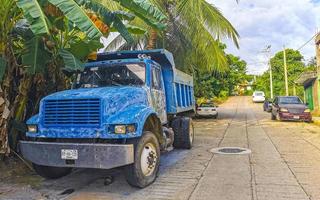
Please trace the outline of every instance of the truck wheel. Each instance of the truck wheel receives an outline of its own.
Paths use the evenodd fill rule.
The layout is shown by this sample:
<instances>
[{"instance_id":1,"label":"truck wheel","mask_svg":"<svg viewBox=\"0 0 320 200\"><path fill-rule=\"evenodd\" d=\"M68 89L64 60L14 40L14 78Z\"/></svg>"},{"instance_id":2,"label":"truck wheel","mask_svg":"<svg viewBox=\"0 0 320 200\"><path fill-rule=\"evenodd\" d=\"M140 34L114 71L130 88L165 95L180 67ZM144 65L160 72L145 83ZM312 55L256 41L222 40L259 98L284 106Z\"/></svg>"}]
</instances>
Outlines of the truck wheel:
<instances>
[{"instance_id":1,"label":"truck wheel","mask_svg":"<svg viewBox=\"0 0 320 200\"><path fill-rule=\"evenodd\" d=\"M193 144L194 136L194 129L192 121L192 119L187 117L182 117L184 118L177 118L173 120L172 125L174 132L174 141L173 145L175 148L182 149L191 149Z\"/></svg>"},{"instance_id":2,"label":"truck wheel","mask_svg":"<svg viewBox=\"0 0 320 200\"><path fill-rule=\"evenodd\" d=\"M160 148L158 140L153 133L149 131L145 131L140 139L135 142L134 147L134 163L125 167L124 169L127 182L134 187L143 188L153 183L157 176L159 170L160 158Z\"/></svg>"},{"instance_id":3,"label":"truck wheel","mask_svg":"<svg viewBox=\"0 0 320 200\"><path fill-rule=\"evenodd\" d=\"M55 179L68 175L70 173L71 173L72 168L60 167L45 166L39 165L33 163L33 167L36 173L41 176L47 179Z\"/></svg>"}]
</instances>

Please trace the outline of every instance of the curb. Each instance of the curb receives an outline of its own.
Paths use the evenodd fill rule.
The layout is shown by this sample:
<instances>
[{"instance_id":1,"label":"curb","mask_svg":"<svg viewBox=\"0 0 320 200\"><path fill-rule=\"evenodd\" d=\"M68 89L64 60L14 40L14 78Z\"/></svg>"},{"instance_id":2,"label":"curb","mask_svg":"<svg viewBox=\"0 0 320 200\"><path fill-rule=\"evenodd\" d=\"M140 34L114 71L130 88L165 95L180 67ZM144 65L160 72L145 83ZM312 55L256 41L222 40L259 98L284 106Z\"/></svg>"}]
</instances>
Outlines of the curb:
<instances>
[{"instance_id":1,"label":"curb","mask_svg":"<svg viewBox=\"0 0 320 200\"><path fill-rule=\"evenodd\" d=\"M320 126L320 120L316 119L318 120L313 120L313 124Z\"/></svg>"}]
</instances>

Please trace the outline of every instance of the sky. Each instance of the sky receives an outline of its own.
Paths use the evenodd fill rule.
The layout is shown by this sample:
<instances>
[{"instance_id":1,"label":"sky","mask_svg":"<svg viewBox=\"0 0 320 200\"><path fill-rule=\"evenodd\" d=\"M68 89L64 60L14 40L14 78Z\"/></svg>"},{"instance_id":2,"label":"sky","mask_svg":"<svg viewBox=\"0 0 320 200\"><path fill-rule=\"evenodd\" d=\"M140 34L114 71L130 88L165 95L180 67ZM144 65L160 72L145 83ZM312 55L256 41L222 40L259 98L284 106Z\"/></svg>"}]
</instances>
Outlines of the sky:
<instances>
[{"instance_id":1,"label":"sky","mask_svg":"<svg viewBox=\"0 0 320 200\"><path fill-rule=\"evenodd\" d=\"M283 49L284 44L288 48L297 49L313 37L318 29L320 32L320 0L240 0L237 5L236 0L206 0L215 5L232 24L240 34L240 49L237 49L230 40L222 40L228 47L226 51L240 57L248 63L248 73L253 74L260 74L267 70L267 55L261 52L266 46L271 45L271 55ZM315 52L314 39L301 49L301 52L307 62L310 58L315 56Z\"/></svg>"}]
</instances>

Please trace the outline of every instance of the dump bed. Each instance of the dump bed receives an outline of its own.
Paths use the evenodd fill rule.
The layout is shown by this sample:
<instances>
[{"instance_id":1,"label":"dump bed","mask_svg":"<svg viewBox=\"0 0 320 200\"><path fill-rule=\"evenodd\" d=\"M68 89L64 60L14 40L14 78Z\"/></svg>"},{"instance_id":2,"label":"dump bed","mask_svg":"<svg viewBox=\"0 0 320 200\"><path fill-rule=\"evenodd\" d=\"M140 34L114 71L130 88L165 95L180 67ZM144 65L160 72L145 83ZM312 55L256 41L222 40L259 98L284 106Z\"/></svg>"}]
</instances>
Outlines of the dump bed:
<instances>
[{"instance_id":1,"label":"dump bed","mask_svg":"<svg viewBox=\"0 0 320 200\"><path fill-rule=\"evenodd\" d=\"M158 63L161 67L165 86L166 100L166 108L168 114L175 114L188 111L194 110L195 101L194 97L193 86L193 77L183 72L176 69L173 56L170 52L164 49L157 49L155 50L129 51L120 51L108 53L98 54L97 61L114 60L124 59L145 58L151 59L153 61Z\"/></svg>"}]
</instances>

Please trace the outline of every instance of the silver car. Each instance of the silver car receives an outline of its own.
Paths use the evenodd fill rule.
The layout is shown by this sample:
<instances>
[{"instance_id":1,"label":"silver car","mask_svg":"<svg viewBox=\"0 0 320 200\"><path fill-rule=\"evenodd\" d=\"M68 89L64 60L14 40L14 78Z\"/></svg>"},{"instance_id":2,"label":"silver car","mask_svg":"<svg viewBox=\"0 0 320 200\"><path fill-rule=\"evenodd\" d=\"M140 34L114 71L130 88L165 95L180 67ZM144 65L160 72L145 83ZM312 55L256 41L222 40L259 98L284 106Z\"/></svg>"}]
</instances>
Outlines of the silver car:
<instances>
[{"instance_id":1,"label":"silver car","mask_svg":"<svg viewBox=\"0 0 320 200\"><path fill-rule=\"evenodd\" d=\"M200 104L197 108L196 115L199 117L210 117L217 118L218 114L217 107L219 106L217 106L212 103L204 103Z\"/></svg>"}]
</instances>

